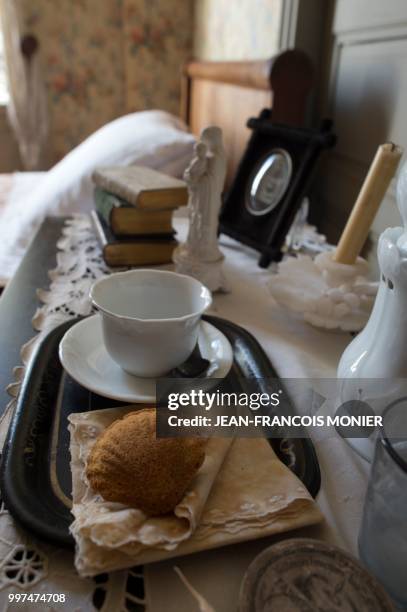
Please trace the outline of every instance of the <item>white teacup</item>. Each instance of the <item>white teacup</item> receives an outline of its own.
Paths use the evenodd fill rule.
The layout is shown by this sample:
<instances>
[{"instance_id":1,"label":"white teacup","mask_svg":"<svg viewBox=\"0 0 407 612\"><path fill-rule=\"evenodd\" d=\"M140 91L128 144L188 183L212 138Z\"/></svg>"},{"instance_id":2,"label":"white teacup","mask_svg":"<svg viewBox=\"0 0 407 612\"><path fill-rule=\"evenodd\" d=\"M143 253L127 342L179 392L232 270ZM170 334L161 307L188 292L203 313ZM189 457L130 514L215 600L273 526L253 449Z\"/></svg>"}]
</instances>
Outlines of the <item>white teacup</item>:
<instances>
[{"instance_id":1,"label":"white teacup","mask_svg":"<svg viewBox=\"0 0 407 612\"><path fill-rule=\"evenodd\" d=\"M90 290L90 297L94 306L101 312L104 343L109 354L127 373L142 377L155 377L162 376L185 361L191 354L197 342L201 315L210 306L212 299L210 291L198 281L188 276L166 271L142 269L113 274L96 281Z\"/></svg>"}]
</instances>

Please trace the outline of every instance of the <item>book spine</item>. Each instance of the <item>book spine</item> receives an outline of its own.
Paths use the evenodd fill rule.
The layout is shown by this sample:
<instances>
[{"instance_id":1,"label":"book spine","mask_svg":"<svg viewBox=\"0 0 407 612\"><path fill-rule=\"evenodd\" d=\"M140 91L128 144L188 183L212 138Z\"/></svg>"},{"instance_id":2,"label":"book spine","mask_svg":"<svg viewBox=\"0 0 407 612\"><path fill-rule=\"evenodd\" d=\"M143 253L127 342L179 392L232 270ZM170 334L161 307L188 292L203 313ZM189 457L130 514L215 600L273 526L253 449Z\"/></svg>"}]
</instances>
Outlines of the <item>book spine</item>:
<instances>
[{"instance_id":1,"label":"book spine","mask_svg":"<svg viewBox=\"0 0 407 612\"><path fill-rule=\"evenodd\" d=\"M101 188L97 186L94 191L94 198L95 208L107 225L111 226L111 217L112 211L116 208L120 207L122 204L121 200L114 195L109 193Z\"/></svg>"}]
</instances>

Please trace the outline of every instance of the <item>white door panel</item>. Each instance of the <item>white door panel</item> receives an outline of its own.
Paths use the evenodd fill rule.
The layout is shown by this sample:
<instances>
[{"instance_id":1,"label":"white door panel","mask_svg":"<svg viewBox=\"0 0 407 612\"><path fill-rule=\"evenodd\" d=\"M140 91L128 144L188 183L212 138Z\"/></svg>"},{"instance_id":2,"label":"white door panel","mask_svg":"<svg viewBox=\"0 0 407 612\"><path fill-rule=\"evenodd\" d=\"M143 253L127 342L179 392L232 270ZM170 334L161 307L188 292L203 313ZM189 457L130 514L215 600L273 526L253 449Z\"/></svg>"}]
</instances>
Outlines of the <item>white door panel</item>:
<instances>
[{"instance_id":1,"label":"white door panel","mask_svg":"<svg viewBox=\"0 0 407 612\"><path fill-rule=\"evenodd\" d=\"M407 4L406 0L337 0L334 21L334 32L347 32L360 29L365 31L373 28L377 28L381 29L388 26L397 25L403 20L407 21Z\"/></svg>"}]
</instances>

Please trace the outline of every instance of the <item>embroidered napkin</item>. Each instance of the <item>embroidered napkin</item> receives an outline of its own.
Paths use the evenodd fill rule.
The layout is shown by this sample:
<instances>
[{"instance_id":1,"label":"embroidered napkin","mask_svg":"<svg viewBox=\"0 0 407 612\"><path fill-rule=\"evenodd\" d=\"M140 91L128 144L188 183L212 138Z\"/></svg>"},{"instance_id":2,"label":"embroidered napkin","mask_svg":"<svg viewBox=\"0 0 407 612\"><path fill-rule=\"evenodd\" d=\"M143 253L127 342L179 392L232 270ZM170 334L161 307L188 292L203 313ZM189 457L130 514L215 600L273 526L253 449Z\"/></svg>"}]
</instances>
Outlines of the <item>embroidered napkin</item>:
<instances>
[{"instance_id":1,"label":"embroidered napkin","mask_svg":"<svg viewBox=\"0 0 407 612\"><path fill-rule=\"evenodd\" d=\"M262 438L227 439L214 437L208 443L204 462L179 505L175 508L173 514L162 517L147 517L141 511L129 508L117 503L106 502L92 490L86 480L85 472L87 457L97 437L109 424L135 408L125 407L70 415L70 421L73 492L73 512L75 519L70 529L76 541L75 565L81 576L87 576L141 564L259 537L319 522L323 518L313 500L301 482L278 460L267 441Z\"/></svg>"}]
</instances>

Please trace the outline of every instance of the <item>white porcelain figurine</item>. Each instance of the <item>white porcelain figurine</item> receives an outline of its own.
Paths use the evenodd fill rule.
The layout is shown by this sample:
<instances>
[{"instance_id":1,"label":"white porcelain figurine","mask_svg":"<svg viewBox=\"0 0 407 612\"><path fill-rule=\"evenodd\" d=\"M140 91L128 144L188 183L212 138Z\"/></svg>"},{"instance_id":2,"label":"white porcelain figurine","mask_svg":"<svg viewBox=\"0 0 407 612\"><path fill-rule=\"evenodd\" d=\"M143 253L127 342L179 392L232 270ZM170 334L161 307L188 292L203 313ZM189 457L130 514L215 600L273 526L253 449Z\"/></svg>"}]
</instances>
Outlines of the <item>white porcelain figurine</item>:
<instances>
[{"instance_id":1,"label":"white porcelain figurine","mask_svg":"<svg viewBox=\"0 0 407 612\"><path fill-rule=\"evenodd\" d=\"M187 183L189 194L189 215L190 223L188 236L186 242L181 244L175 251L173 257L177 272L192 276L199 280L213 291L225 289L225 283L222 270L223 255L218 246L218 220L221 203L221 199L226 173L226 156L222 141L222 132L219 127L211 126L203 130L199 140L195 145L193 159L184 174L184 179Z\"/></svg>"}]
</instances>

